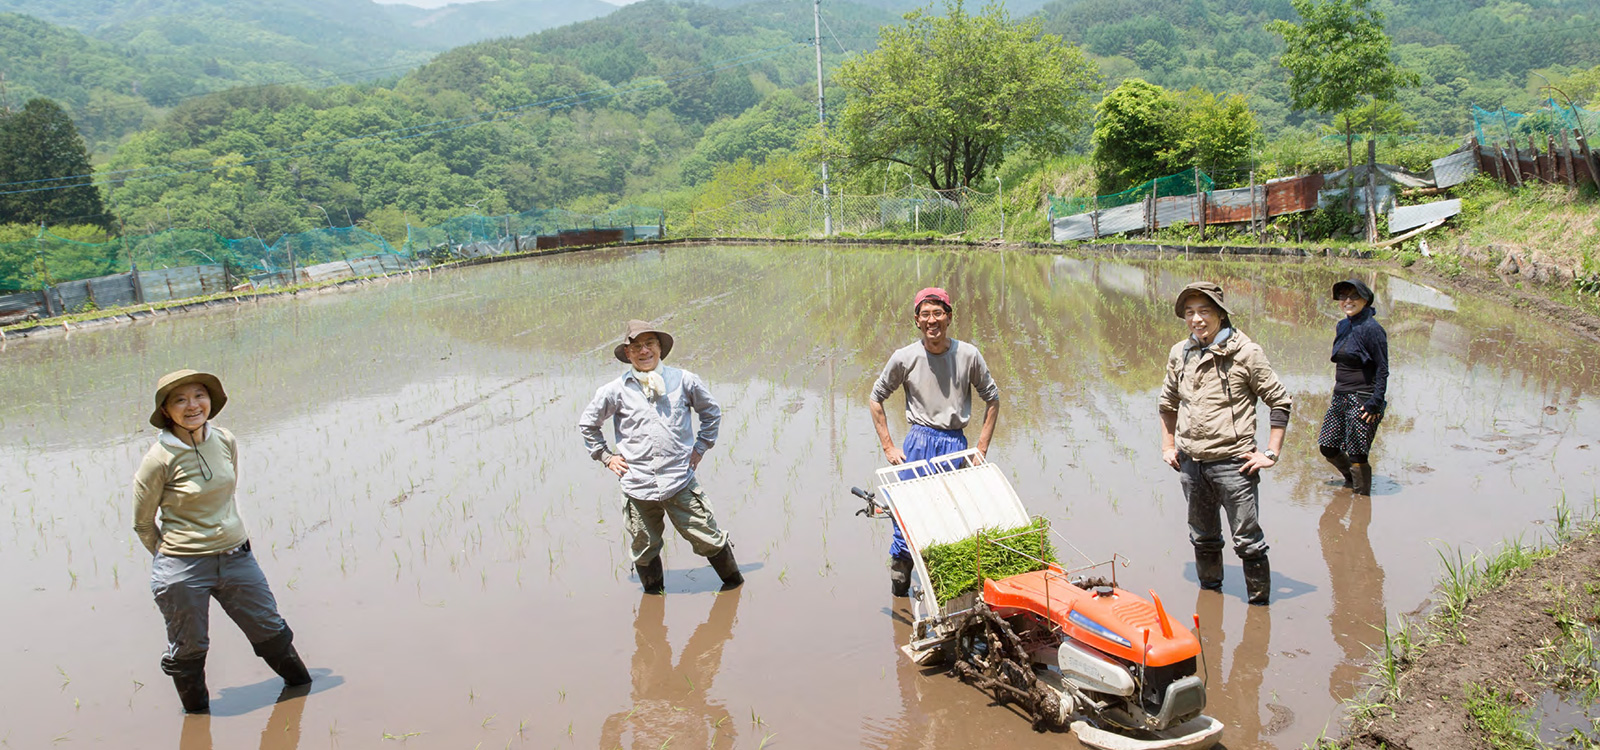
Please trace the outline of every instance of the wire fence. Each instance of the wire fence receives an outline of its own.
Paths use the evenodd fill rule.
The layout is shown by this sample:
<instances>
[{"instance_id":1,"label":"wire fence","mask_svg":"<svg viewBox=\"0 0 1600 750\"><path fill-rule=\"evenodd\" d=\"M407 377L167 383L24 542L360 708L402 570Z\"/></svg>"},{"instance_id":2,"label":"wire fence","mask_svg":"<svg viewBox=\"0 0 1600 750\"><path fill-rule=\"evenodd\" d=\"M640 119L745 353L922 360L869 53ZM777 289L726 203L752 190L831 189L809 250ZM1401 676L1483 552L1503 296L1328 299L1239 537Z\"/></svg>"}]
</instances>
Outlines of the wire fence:
<instances>
[{"instance_id":1,"label":"wire fence","mask_svg":"<svg viewBox=\"0 0 1600 750\"><path fill-rule=\"evenodd\" d=\"M86 311L191 298L246 289L259 289L383 274L452 260L568 246L605 244L664 236L666 217L660 209L629 206L598 214L584 214L558 209L540 209L493 217L470 214L422 227L407 224L405 241L397 248L379 235L359 227L332 227L283 235L269 245L259 237L227 238L208 229L172 229L148 235L119 237L100 242L88 242L61 237L42 226L32 239L0 243L0 325Z\"/></svg>"},{"instance_id":2,"label":"wire fence","mask_svg":"<svg viewBox=\"0 0 1600 750\"><path fill-rule=\"evenodd\" d=\"M964 187L952 190L937 190L908 184L896 190L874 195L832 194L825 200L820 193L792 195L770 185L761 194L713 209L692 211L672 229L674 234L693 237L753 237L792 238L825 236L830 228L834 235L857 236L880 234L935 234L943 236L963 236L970 239L1002 237L1004 214L999 191L988 193Z\"/></svg>"},{"instance_id":3,"label":"wire fence","mask_svg":"<svg viewBox=\"0 0 1600 750\"><path fill-rule=\"evenodd\" d=\"M523 249L611 241L625 241L662 235L666 216L660 209L630 206L599 214L584 214L558 209L538 209L501 216L462 215L431 226L406 225L406 238L398 248L381 236L358 226L332 227L282 235L270 244L259 237L227 238L209 229L178 228L147 235L117 237L96 243L62 237L43 226L31 239L0 243L0 291L35 291L69 282L117 274L203 265L222 265L234 277L260 285L307 280L304 269L332 263L348 265L364 259L391 255L401 265L511 252ZM596 230L616 230L596 235Z\"/></svg>"}]
</instances>

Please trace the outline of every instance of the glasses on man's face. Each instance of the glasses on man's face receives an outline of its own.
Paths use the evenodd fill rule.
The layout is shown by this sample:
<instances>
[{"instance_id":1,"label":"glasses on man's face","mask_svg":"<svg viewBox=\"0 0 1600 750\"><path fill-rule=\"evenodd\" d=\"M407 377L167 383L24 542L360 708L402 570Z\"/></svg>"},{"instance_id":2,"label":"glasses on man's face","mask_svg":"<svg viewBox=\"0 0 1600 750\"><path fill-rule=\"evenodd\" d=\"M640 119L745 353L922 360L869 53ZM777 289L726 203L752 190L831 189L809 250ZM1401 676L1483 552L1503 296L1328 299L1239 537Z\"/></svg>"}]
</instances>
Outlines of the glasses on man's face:
<instances>
[{"instance_id":1,"label":"glasses on man's face","mask_svg":"<svg viewBox=\"0 0 1600 750\"><path fill-rule=\"evenodd\" d=\"M1346 292L1336 295L1336 299L1340 301L1350 301L1364 299L1362 296L1354 292Z\"/></svg>"},{"instance_id":2,"label":"glasses on man's face","mask_svg":"<svg viewBox=\"0 0 1600 750\"><path fill-rule=\"evenodd\" d=\"M927 309L919 312L917 316L918 320L927 321L937 321L947 318L949 314L944 309Z\"/></svg>"}]
</instances>

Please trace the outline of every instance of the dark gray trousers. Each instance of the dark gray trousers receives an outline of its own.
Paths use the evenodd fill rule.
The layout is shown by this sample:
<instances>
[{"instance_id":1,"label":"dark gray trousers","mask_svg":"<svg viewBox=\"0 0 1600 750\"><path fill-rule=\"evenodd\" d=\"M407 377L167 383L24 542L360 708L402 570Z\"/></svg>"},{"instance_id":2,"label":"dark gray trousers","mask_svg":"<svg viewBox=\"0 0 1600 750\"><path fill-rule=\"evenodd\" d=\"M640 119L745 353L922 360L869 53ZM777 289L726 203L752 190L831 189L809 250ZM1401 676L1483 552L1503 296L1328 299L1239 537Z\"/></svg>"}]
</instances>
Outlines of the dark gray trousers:
<instances>
[{"instance_id":1,"label":"dark gray trousers","mask_svg":"<svg viewBox=\"0 0 1600 750\"><path fill-rule=\"evenodd\" d=\"M202 663L209 648L208 625L211 598L215 598L252 644L258 646L290 632L284 619L279 615L274 597L262 572L247 544L239 548L222 554L198 556L167 556L158 553L153 560L151 586L155 600L165 619L169 645L162 659L162 670L171 675Z\"/></svg>"},{"instance_id":2,"label":"dark gray trousers","mask_svg":"<svg viewBox=\"0 0 1600 750\"><path fill-rule=\"evenodd\" d=\"M1238 471L1244 463L1243 458L1203 462L1182 455L1180 466L1183 487L1188 504L1188 524L1191 544L1199 551L1221 551L1224 546L1220 514L1226 512L1234 551L1243 560L1265 557L1269 548L1264 539L1264 533L1259 524L1259 492L1260 472L1246 476Z\"/></svg>"}]
</instances>

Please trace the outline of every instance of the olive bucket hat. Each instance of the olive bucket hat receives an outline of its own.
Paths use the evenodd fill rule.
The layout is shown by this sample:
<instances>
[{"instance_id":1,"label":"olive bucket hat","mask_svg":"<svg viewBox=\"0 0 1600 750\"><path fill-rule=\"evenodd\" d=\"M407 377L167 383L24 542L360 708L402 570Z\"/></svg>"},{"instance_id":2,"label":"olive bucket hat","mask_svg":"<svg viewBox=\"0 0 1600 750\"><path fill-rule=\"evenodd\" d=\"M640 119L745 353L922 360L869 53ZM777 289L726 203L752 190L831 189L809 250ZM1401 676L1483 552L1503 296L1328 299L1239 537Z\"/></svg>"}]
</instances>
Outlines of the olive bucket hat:
<instances>
[{"instance_id":1,"label":"olive bucket hat","mask_svg":"<svg viewBox=\"0 0 1600 750\"><path fill-rule=\"evenodd\" d=\"M1184 318L1184 301L1193 294L1203 294L1220 312L1223 318L1231 318L1231 313L1224 303L1224 293L1221 287L1216 283L1207 281L1192 282L1180 292L1175 301L1175 315L1180 318Z\"/></svg>"},{"instance_id":2,"label":"olive bucket hat","mask_svg":"<svg viewBox=\"0 0 1600 750\"><path fill-rule=\"evenodd\" d=\"M162 409L168 396L178 387L192 383L199 383L207 389L211 403L210 417L213 417L221 411L227 402L227 397L220 380L217 376L189 369L185 369L166 374L160 378L157 384L154 400L154 409L149 419L150 424L159 429L168 428L168 420Z\"/></svg>"},{"instance_id":3,"label":"olive bucket hat","mask_svg":"<svg viewBox=\"0 0 1600 750\"><path fill-rule=\"evenodd\" d=\"M648 322L641 320L631 320L626 323L623 341L614 348L614 357L624 363L631 363L626 355L625 348L638 337L646 333L654 333L659 340L661 349L660 358L665 361L675 343L673 337L664 331L658 329Z\"/></svg>"}]
</instances>

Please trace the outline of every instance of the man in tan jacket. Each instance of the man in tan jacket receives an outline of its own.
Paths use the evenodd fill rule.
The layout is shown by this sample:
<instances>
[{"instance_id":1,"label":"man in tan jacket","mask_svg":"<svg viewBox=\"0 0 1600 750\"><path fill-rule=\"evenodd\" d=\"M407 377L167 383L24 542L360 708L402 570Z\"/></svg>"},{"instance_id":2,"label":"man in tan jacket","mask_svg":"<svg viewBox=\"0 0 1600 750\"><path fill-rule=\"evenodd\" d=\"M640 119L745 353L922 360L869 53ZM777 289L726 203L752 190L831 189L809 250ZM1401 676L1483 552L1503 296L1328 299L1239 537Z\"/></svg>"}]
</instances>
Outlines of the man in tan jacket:
<instances>
[{"instance_id":1,"label":"man in tan jacket","mask_svg":"<svg viewBox=\"0 0 1600 750\"><path fill-rule=\"evenodd\" d=\"M1187 323L1191 335L1171 348L1159 406L1163 438L1163 460L1180 473L1189 511L1190 540L1195 550L1197 574L1202 589L1221 589L1223 537L1218 511L1226 511L1234 550L1242 561L1249 603L1267 605L1271 591L1268 548L1258 520L1260 470L1276 465L1292 407L1292 399L1277 377L1261 347L1233 327L1222 289L1212 282L1194 282L1178 294L1174 312ZM1255 403L1259 399L1270 408L1270 433L1266 449L1258 451Z\"/></svg>"}]
</instances>

